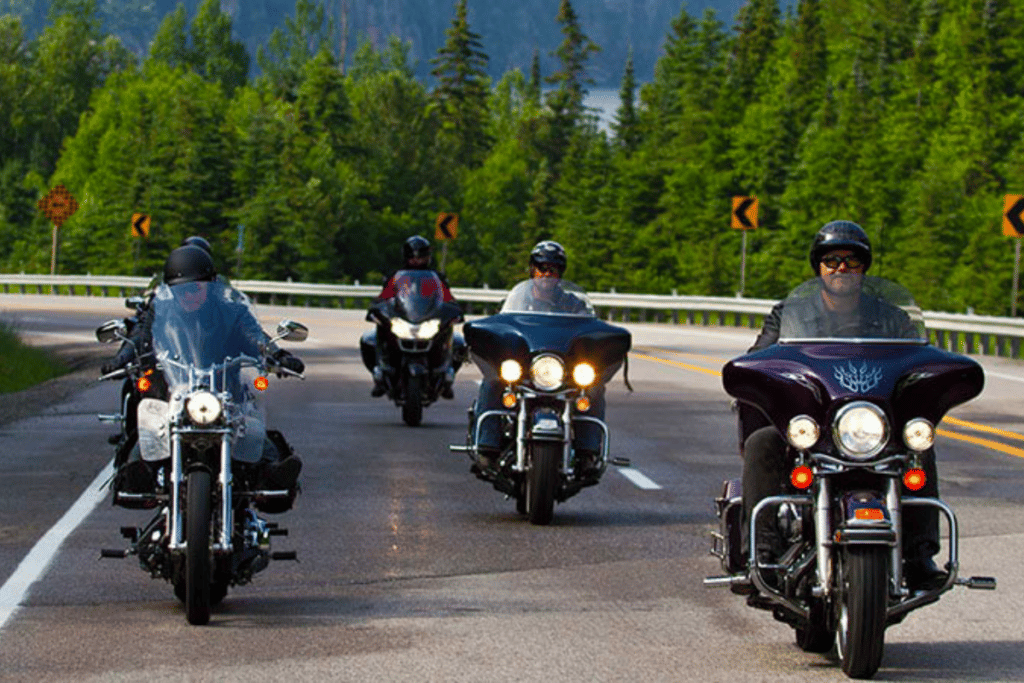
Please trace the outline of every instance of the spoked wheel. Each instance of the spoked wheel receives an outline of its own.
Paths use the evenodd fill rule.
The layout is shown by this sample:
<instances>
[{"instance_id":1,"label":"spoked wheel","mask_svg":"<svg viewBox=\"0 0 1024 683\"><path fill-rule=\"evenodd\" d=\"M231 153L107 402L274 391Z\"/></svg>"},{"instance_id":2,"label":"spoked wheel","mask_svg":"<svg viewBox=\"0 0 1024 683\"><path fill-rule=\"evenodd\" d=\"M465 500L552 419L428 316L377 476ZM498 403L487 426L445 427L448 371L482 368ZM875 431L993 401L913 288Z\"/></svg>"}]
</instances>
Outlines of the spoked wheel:
<instances>
[{"instance_id":1,"label":"spoked wheel","mask_svg":"<svg viewBox=\"0 0 1024 683\"><path fill-rule=\"evenodd\" d=\"M190 624L201 625L209 623L211 604L211 568L210 545L211 497L211 472L203 469L195 469L188 473L187 491L185 581L185 603L187 618Z\"/></svg>"},{"instance_id":2,"label":"spoked wheel","mask_svg":"<svg viewBox=\"0 0 1024 683\"><path fill-rule=\"evenodd\" d=\"M531 523L537 525L548 525L553 517L555 491L558 481L558 467L561 461L562 443L537 442L530 445L529 467L525 477L525 496L528 518Z\"/></svg>"},{"instance_id":3,"label":"spoked wheel","mask_svg":"<svg viewBox=\"0 0 1024 683\"><path fill-rule=\"evenodd\" d=\"M813 599L811 602L808 623L804 626L795 628L796 643L802 650L807 652L822 653L829 652L835 644L835 631L834 626L830 619L825 601L821 599Z\"/></svg>"},{"instance_id":4,"label":"spoked wheel","mask_svg":"<svg viewBox=\"0 0 1024 683\"><path fill-rule=\"evenodd\" d=\"M837 628L837 648L843 671L852 678L871 678L880 666L884 646L884 635L888 597L888 565L886 549L872 546L846 546L840 553L839 579L840 583Z\"/></svg>"},{"instance_id":5,"label":"spoked wheel","mask_svg":"<svg viewBox=\"0 0 1024 683\"><path fill-rule=\"evenodd\" d=\"M409 375L406 381L406 390L402 410L403 419L408 426L418 426L422 420L423 408L422 403L421 380L419 376Z\"/></svg>"}]
</instances>

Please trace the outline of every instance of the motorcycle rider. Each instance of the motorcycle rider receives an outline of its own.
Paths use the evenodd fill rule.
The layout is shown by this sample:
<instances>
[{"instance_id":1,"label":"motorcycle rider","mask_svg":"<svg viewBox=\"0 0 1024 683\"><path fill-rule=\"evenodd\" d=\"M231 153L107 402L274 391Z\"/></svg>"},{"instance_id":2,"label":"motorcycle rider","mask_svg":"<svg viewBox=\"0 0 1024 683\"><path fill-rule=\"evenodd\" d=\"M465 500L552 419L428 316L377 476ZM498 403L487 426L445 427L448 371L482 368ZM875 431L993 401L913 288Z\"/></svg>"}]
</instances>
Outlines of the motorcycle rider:
<instances>
[{"instance_id":1,"label":"motorcycle rider","mask_svg":"<svg viewBox=\"0 0 1024 683\"><path fill-rule=\"evenodd\" d=\"M811 267L822 282L821 296L810 299L800 313L801 321L816 325L821 336L917 338L919 334L904 311L886 302L861 293L861 282L873 259L870 240L862 228L851 221L837 220L825 224L815 235L809 254ZM769 496L784 494L787 489L792 461L787 442L759 411L740 403L741 453L744 459L742 484L744 517L743 530L749 529L749 513L759 501ZM946 574L930 559L939 549L938 512L930 508L916 506L905 509L903 547L907 585L912 590L929 588L945 580ZM759 563L772 564L783 549L777 528L769 515L760 515L756 529L758 542L757 553ZM779 302L765 319L762 329L750 351L761 349L778 342L784 302ZM934 450L929 448L921 457L927 484L916 495L938 497L937 477ZM869 306L873 310L860 316Z\"/></svg>"},{"instance_id":2,"label":"motorcycle rider","mask_svg":"<svg viewBox=\"0 0 1024 683\"><path fill-rule=\"evenodd\" d=\"M206 293L209 283L218 279L211 255L198 246L181 246L172 251L166 259L163 272L163 283L169 286L191 283L192 287L181 292L181 306L188 311L199 311L207 301ZM297 490L302 463L285 444L280 444L268 437L265 443L263 459L258 463L260 488ZM243 336L247 345L254 349L265 348L279 366L297 373L304 372L304 363L285 349L277 348L244 303L233 297L231 301L220 303L236 311L234 332ZM152 351L152 328L155 317L154 305L148 305L142 310L139 321L113 360L102 365L102 374L108 374ZM155 474L146 462L137 457L130 457L128 450L134 446L132 438L126 445L123 461L114 463L119 467L114 482L114 489L135 493L151 492L155 485Z\"/></svg>"},{"instance_id":3,"label":"motorcycle rider","mask_svg":"<svg viewBox=\"0 0 1024 683\"><path fill-rule=\"evenodd\" d=\"M455 302L454 298L443 274L433 269L431 265L432 253L430 242L419 234L406 239L402 247L404 267L398 270L431 270L437 275L442 287L442 298L444 302ZM378 397L386 393L385 377L391 366L386 343L386 335L379 324L376 329L366 333L366 338L376 350L376 363L372 373L374 385L371 391L371 396ZM456 348L453 356L453 360L440 391L442 397L452 399L454 395L452 386L455 374L461 365L462 349ZM398 271L393 271L385 280L384 288L371 305L371 309L381 305L397 295L396 275Z\"/></svg>"},{"instance_id":4,"label":"motorcycle rider","mask_svg":"<svg viewBox=\"0 0 1024 683\"><path fill-rule=\"evenodd\" d=\"M529 270L531 281L531 297L524 305L524 310L530 311L578 314L587 310L587 302L561 287L561 279L567 267L567 254L560 243L549 240L545 240L536 244L531 251L529 259ZM498 420L488 419L480 426L477 450L481 466L488 470L494 467L500 454L500 437ZM577 427L577 461L583 463L584 470L596 467L600 449L600 431L592 425L584 424ZM505 385L500 379L489 380L485 378L481 382L475 406L474 419L478 419L483 412L502 408L502 397ZM587 414L603 421L606 406L604 385L594 385L587 394L591 399L591 407Z\"/></svg>"}]
</instances>

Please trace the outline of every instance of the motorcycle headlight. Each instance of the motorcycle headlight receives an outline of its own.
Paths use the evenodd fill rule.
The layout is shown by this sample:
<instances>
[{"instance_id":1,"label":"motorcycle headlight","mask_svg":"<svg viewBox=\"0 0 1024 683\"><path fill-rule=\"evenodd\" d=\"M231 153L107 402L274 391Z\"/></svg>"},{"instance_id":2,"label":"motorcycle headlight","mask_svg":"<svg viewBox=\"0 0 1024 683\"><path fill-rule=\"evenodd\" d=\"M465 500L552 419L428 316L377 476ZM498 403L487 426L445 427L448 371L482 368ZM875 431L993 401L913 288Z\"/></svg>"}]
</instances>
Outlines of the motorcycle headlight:
<instances>
[{"instance_id":1,"label":"motorcycle headlight","mask_svg":"<svg viewBox=\"0 0 1024 683\"><path fill-rule=\"evenodd\" d=\"M935 431L933 425L927 419L921 418L915 418L907 422L903 432L904 441L909 448L919 452L924 451L933 446Z\"/></svg>"},{"instance_id":2,"label":"motorcycle headlight","mask_svg":"<svg viewBox=\"0 0 1024 683\"><path fill-rule=\"evenodd\" d=\"M405 320L398 318L393 318L391 322L391 330L398 338L409 340L428 340L434 337L440 331L440 319L431 319L419 324L412 324Z\"/></svg>"},{"instance_id":3,"label":"motorcycle headlight","mask_svg":"<svg viewBox=\"0 0 1024 683\"><path fill-rule=\"evenodd\" d=\"M594 367L587 363L578 363L573 369L573 379L578 386L585 387L590 385L596 380L596 371Z\"/></svg>"},{"instance_id":4,"label":"motorcycle headlight","mask_svg":"<svg viewBox=\"0 0 1024 683\"><path fill-rule=\"evenodd\" d=\"M190 419L197 425L208 425L218 420L222 412L222 406L220 401L213 393L206 391L200 391L188 396L185 407Z\"/></svg>"},{"instance_id":5,"label":"motorcycle headlight","mask_svg":"<svg viewBox=\"0 0 1024 683\"><path fill-rule=\"evenodd\" d=\"M888 439L888 425L884 412L877 405L867 402L854 402L845 406L838 411L833 424L833 437L837 446L844 455L855 460L866 460L878 454L884 447Z\"/></svg>"},{"instance_id":6,"label":"motorcycle headlight","mask_svg":"<svg viewBox=\"0 0 1024 683\"><path fill-rule=\"evenodd\" d=\"M787 430L787 438L791 445L800 450L806 450L812 447L818 440L820 436L820 429L816 422L808 416L804 415L794 417L790 421Z\"/></svg>"},{"instance_id":7,"label":"motorcycle headlight","mask_svg":"<svg viewBox=\"0 0 1024 683\"><path fill-rule=\"evenodd\" d=\"M500 374L503 380L511 383L519 380L522 376L522 367L517 361L509 359L502 362L500 368Z\"/></svg>"},{"instance_id":8,"label":"motorcycle headlight","mask_svg":"<svg viewBox=\"0 0 1024 683\"><path fill-rule=\"evenodd\" d=\"M565 376L565 369L563 363L559 358L552 356L541 356L533 360L530 370L531 378L536 387L543 390L550 391L558 388L562 383Z\"/></svg>"}]
</instances>

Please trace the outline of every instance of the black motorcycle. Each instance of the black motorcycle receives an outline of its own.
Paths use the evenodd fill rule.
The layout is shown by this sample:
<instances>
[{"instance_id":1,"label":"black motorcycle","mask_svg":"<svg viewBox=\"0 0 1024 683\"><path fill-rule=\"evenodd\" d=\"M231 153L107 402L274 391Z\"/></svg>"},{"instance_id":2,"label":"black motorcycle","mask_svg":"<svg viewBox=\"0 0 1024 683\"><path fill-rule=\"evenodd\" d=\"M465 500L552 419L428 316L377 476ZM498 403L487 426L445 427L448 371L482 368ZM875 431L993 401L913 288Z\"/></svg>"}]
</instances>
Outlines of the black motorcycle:
<instances>
[{"instance_id":1,"label":"black motorcycle","mask_svg":"<svg viewBox=\"0 0 1024 683\"><path fill-rule=\"evenodd\" d=\"M466 446L450 446L453 451L467 453L473 462L473 471L500 492L516 499L518 513L527 515L532 524L545 525L552 520L554 503L565 501L585 487L597 484L609 464L609 431L603 419L604 387L624 363L632 341L629 331L599 320L582 289L563 280L546 278L518 283L510 292L498 314L468 323L463 328L471 357L482 372L485 384L501 393L498 407L474 404L470 411ZM497 457L490 461L481 456L480 435L486 429L497 431L499 444ZM616 458L612 464L629 465L627 458ZM538 296L537 286L549 288Z\"/></svg>"},{"instance_id":2,"label":"black motorcycle","mask_svg":"<svg viewBox=\"0 0 1024 683\"><path fill-rule=\"evenodd\" d=\"M219 282L192 282L158 288L153 299L152 350L137 352L135 360L126 367L107 374L102 379L132 378L138 396L136 424L117 449L113 504L130 509L157 509L155 516L144 527L121 527L129 547L101 550L101 557L122 558L134 555L150 576L172 582L176 596L184 603L190 624L207 624L212 606L224 598L230 586L246 584L273 559L295 559L295 552L271 552L269 537L288 533L256 513L277 513L290 509L296 491L260 489L261 465L290 453L290 447L279 432L267 430L260 399L270 384L266 371L296 375L285 368L275 366L265 345L254 348L251 340L238 333L237 321L243 309L254 316L247 298ZM97 329L100 342L130 342L123 321L114 320ZM282 321L274 340L303 341L309 332L299 323ZM123 413L134 402L122 401Z\"/></svg>"},{"instance_id":3,"label":"black motorcycle","mask_svg":"<svg viewBox=\"0 0 1024 683\"><path fill-rule=\"evenodd\" d=\"M394 275L396 293L394 297L374 304L367 312L367 320L377 323L377 328L363 334L360 340L361 354L365 365L372 375L377 363L378 343L385 362L383 380L388 398L401 408L403 420L412 427L421 424L424 409L450 388L463 357L465 345L460 335L454 333L454 325L463 321L462 310L453 302L444 302L443 285L437 274L430 270L401 270Z\"/></svg>"},{"instance_id":4,"label":"black motorcycle","mask_svg":"<svg viewBox=\"0 0 1024 683\"><path fill-rule=\"evenodd\" d=\"M863 277L858 316L847 329L840 325L827 333L815 319L821 308L821 279L815 279L797 288L784 302L779 343L732 360L722 370L724 388L738 403L774 427L786 442L792 465L790 491L761 500L751 513L744 546L741 480L727 481L716 503L721 532L715 534L712 553L719 557L727 575L705 579L706 586L727 586L748 597L748 605L768 610L795 629L797 644L806 651L823 652L836 648L844 672L852 678L871 678L881 664L886 626L901 622L910 611L935 602L955 585L993 590L996 580L985 577L958 578L958 527L955 513L938 498L913 495L926 484L921 457L933 447L935 427L948 410L977 396L983 387L983 370L974 360L928 345L922 315L905 288L879 278ZM905 583L902 522L905 508L922 506L945 518L948 533L946 575L940 586L912 590ZM756 554L758 521L766 518L776 525L784 550L774 564L765 564Z\"/></svg>"}]
</instances>

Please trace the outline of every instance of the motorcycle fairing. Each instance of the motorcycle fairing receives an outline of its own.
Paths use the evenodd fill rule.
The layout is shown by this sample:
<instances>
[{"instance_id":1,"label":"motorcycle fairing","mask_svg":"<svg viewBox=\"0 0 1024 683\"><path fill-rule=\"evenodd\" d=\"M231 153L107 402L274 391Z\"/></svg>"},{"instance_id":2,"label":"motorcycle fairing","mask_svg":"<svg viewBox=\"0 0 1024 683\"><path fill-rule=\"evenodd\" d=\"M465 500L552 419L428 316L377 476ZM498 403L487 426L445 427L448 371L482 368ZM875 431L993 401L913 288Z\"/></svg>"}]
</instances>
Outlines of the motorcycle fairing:
<instances>
[{"instance_id":1,"label":"motorcycle fairing","mask_svg":"<svg viewBox=\"0 0 1024 683\"><path fill-rule=\"evenodd\" d=\"M725 390L732 396L761 410L784 435L789 420L795 415L806 413L822 425L830 424L829 406L853 400L869 400L881 406L891 418L894 430L901 430L906 421L913 417L923 417L935 424L952 408L978 395L984 384L983 371L978 363L969 358L925 344L887 343L781 343L734 359L723 368L722 379ZM851 368L878 369L878 378L867 391L853 391L836 368Z\"/></svg>"}]
</instances>

